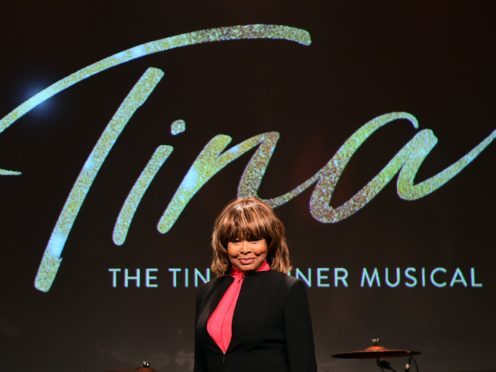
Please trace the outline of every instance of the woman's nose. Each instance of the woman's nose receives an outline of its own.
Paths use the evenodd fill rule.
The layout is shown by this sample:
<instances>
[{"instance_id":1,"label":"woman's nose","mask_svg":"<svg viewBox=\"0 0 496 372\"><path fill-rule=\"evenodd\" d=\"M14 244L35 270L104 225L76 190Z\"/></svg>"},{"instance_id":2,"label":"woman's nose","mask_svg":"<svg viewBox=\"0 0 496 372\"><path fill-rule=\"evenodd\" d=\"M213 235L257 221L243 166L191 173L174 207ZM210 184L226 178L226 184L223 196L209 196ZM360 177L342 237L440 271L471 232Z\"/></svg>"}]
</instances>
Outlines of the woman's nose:
<instances>
[{"instance_id":1,"label":"woman's nose","mask_svg":"<svg viewBox=\"0 0 496 372\"><path fill-rule=\"evenodd\" d=\"M243 241L241 241L241 243L240 252L245 253L251 252L250 251L250 243L245 240Z\"/></svg>"}]
</instances>

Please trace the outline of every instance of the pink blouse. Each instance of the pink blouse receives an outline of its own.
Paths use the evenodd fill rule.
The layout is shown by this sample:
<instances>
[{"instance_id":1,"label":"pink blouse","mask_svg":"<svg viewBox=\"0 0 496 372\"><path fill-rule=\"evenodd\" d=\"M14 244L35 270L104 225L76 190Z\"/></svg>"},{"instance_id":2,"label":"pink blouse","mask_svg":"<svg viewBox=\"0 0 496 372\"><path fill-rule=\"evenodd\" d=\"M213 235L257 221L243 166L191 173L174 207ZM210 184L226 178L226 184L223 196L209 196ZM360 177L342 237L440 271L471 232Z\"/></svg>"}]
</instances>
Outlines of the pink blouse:
<instances>
[{"instance_id":1,"label":"pink blouse","mask_svg":"<svg viewBox=\"0 0 496 372\"><path fill-rule=\"evenodd\" d=\"M233 283L229 287L221 299L218 305L209 318L207 324L207 331L211 337L222 351L226 353L232 337L232 323L234 312L243 282L245 275L243 272L238 269L233 267L231 275L234 279ZM256 271L269 271L271 266L265 261Z\"/></svg>"}]
</instances>

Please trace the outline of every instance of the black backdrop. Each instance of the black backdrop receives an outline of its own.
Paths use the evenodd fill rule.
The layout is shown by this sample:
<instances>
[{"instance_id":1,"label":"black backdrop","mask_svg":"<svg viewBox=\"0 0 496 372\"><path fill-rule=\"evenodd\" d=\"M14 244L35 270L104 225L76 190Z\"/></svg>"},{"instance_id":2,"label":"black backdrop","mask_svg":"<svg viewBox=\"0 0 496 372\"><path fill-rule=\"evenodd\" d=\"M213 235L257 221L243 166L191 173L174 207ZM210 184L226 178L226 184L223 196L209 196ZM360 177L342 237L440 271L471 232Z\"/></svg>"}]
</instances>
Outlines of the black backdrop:
<instances>
[{"instance_id":1,"label":"black backdrop","mask_svg":"<svg viewBox=\"0 0 496 372\"><path fill-rule=\"evenodd\" d=\"M204 270L210 261L209 238L212 222L223 205L236 196L239 179L251 155L246 154L218 173L195 195L169 233L160 235L155 226L194 159L214 135L225 134L233 138L232 145L263 132L276 131L281 135L258 195L268 198L285 193L316 173L354 132L371 119L386 113L404 111L416 115L422 129L431 128L440 141L417 173L418 182L437 173L474 148L494 130L495 30L490 2L443 1L439 2L295 2L258 0L241 4L225 1L199 2L11 2L2 6L1 117L39 91L85 66L128 48L165 37L215 27L251 24L279 24L307 30L313 39L310 47L278 40L242 40L190 46L144 57L118 66L87 79L40 104L0 134L0 168L22 171L21 176L0 176L1 242L0 371L96 371L134 367L147 358L158 371L187 371L192 370L194 286L181 280L173 288L171 268ZM423 371L495 371L493 357L496 306L494 268L494 143L447 184L416 202L399 199L394 180L359 212L336 224L316 222L308 210L313 186L276 210L286 224L294 266L314 274L309 294L320 371L373 371L373 361L336 361L330 355L368 346L371 337L379 337L385 346L421 350L418 360ZM34 280L47 242L69 193L90 152L117 108L148 66L164 70L164 78L125 128L98 174L75 221L62 255L63 263L49 292L36 290ZM410 125L400 123L383 127L361 146L341 177L331 205L340 206L365 185L417 131ZM112 242L112 231L121 206L156 146L171 145L175 150L154 179L139 206L125 243L119 247ZM444 267L435 278L448 284L440 289L430 281L409 288L404 280L396 287L359 285L363 270L404 270L409 267L429 272ZM111 268L129 269L131 273L156 267L157 288L122 286L122 276L113 288ZM348 287L333 287L332 269L339 267L348 272ZM169 125L179 118L186 122L186 132L172 137ZM459 281L450 287L450 280L458 268L467 278L467 287ZM318 287L315 276L320 267L324 285ZM401 371L403 361L393 363ZM470 269L475 275L471 286Z\"/></svg>"}]
</instances>

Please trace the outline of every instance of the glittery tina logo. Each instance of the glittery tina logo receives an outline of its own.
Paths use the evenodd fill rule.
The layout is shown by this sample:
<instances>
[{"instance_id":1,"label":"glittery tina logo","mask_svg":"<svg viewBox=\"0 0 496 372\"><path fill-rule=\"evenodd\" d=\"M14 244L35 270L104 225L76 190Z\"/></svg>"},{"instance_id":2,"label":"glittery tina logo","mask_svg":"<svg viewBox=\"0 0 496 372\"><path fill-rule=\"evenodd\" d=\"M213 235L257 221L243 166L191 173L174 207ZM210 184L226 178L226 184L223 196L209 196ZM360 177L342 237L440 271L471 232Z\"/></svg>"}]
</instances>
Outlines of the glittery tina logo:
<instances>
[{"instance_id":1,"label":"glittery tina logo","mask_svg":"<svg viewBox=\"0 0 496 372\"><path fill-rule=\"evenodd\" d=\"M401 199L412 200L421 198L438 189L454 177L494 141L496 130L467 154L442 171L426 180L415 183L415 177L421 165L437 143L437 139L430 129L419 130L398 152L373 179L341 206L335 208L330 205L334 190L351 157L374 132L388 124L408 122L417 131L420 125L414 116L405 112L394 112L379 116L366 123L354 133L350 137L324 166L310 178L292 190L280 196L265 200L274 207L284 204L310 187L314 186L310 201L310 214L321 223L333 223L348 218L367 204L397 175L397 192ZM35 287L41 291L49 291L59 270L65 245L79 212L99 171L120 135L134 114L146 101L163 77L163 71L156 68L148 68L131 90L108 123L84 164L67 198L47 244L35 280ZM161 234L165 234L172 228L191 199L211 178L229 164L247 152L255 150L241 177L238 188L238 196L257 195L265 173L279 138L279 132L266 132L247 139L240 143L230 147L231 137L220 134L213 137L201 151L187 172L156 226ZM275 25L245 25L204 30L175 36L143 44L113 55L84 68L53 84L18 106L0 121L0 133L38 105L62 91L100 72L141 57L176 48L211 42L247 39L262 39L285 40L307 46L312 43L307 31L291 27ZM160 145L154 152L130 191L117 218L113 233L113 242L118 245L124 244L133 217L147 189L174 149L168 145ZM177 119L171 126L171 132L174 136L186 130L186 122ZM0 169L0 176L19 176L22 172Z\"/></svg>"}]
</instances>

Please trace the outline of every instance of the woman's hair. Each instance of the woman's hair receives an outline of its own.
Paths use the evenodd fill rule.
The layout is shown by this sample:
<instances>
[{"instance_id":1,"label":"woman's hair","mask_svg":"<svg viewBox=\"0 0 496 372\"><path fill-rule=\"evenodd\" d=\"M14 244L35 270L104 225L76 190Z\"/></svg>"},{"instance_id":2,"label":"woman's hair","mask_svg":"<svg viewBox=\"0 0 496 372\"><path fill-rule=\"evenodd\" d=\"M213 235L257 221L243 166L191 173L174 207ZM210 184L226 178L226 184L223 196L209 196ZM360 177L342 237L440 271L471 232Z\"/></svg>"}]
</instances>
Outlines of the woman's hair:
<instances>
[{"instance_id":1,"label":"woman's hair","mask_svg":"<svg viewBox=\"0 0 496 372\"><path fill-rule=\"evenodd\" d=\"M211 270L219 276L226 274L230 271L231 265L228 257L227 248L228 242L239 240L245 240L249 241L265 239L268 247L267 257L267 261L272 270L287 273L291 270L291 266L288 247L286 241L284 225L278 217L274 214L273 210L269 205L257 198L253 197L239 198L231 202L224 208L215 221L212 237L213 258L211 265Z\"/></svg>"}]
</instances>

